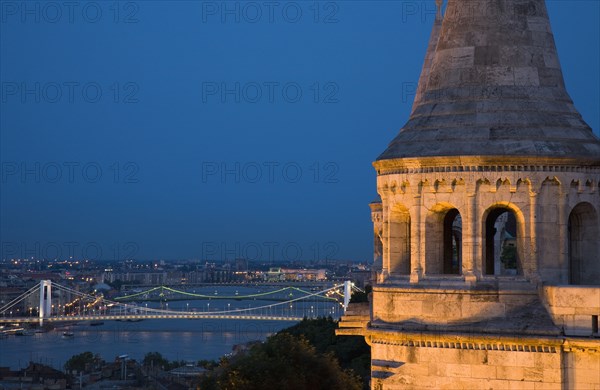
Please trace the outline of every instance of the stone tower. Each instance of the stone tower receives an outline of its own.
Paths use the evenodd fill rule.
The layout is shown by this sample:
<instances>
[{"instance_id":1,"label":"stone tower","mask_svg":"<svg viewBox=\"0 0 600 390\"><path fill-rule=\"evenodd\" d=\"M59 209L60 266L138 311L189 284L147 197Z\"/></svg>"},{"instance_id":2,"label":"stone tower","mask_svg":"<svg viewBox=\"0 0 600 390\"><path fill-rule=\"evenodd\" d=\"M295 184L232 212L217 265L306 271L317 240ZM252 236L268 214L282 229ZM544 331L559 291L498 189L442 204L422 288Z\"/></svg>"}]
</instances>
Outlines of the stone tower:
<instances>
[{"instance_id":1,"label":"stone tower","mask_svg":"<svg viewBox=\"0 0 600 390\"><path fill-rule=\"evenodd\" d=\"M565 86L544 0L449 0L442 16L440 1L410 119L374 163L381 205L371 205L374 221L378 216L383 260L372 292L370 316L344 316L337 334L363 335L372 348L372 389L506 389L600 389L600 341L598 330L600 307L600 142L575 108Z\"/></svg>"}]
</instances>

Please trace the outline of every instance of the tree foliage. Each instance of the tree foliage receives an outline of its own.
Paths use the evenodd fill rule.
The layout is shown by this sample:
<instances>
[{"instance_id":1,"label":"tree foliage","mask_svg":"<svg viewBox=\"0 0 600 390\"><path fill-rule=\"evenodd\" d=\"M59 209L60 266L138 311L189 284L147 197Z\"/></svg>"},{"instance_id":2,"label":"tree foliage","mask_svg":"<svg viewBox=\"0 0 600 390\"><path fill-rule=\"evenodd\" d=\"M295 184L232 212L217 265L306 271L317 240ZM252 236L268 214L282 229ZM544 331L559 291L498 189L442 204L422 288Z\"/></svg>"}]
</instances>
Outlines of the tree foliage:
<instances>
[{"instance_id":1,"label":"tree foliage","mask_svg":"<svg viewBox=\"0 0 600 390\"><path fill-rule=\"evenodd\" d=\"M372 286L368 285L367 285L364 292L360 292L356 291L352 293L350 301L350 303L360 303L369 302L368 297L368 296L372 291Z\"/></svg>"},{"instance_id":2,"label":"tree foliage","mask_svg":"<svg viewBox=\"0 0 600 390\"><path fill-rule=\"evenodd\" d=\"M120 291L123 284L123 281L119 280L121 279L117 279L112 282L105 281L105 283L114 289L118 291Z\"/></svg>"},{"instance_id":3,"label":"tree foliage","mask_svg":"<svg viewBox=\"0 0 600 390\"><path fill-rule=\"evenodd\" d=\"M199 388L206 389L239 390L279 389L292 390L310 389L315 390L325 389L332 390L340 389L349 390L359 390L361 386L360 380L350 371L342 369L332 353L326 354L319 354L314 347L303 337L296 337L289 333L283 332L267 339L265 343L257 344L251 347L248 352L242 355L223 361L213 376L205 379Z\"/></svg>"},{"instance_id":4,"label":"tree foliage","mask_svg":"<svg viewBox=\"0 0 600 390\"><path fill-rule=\"evenodd\" d=\"M142 364L147 367L152 367L164 369L168 369L169 365L169 361L165 358L158 352L150 352L145 354Z\"/></svg>"},{"instance_id":5,"label":"tree foliage","mask_svg":"<svg viewBox=\"0 0 600 390\"><path fill-rule=\"evenodd\" d=\"M500 258L506 269L517 269L517 249L515 246L507 245L502 248L501 258Z\"/></svg>"},{"instance_id":6,"label":"tree foliage","mask_svg":"<svg viewBox=\"0 0 600 390\"><path fill-rule=\"evenodd\" d=\"M99 360L99 357L94 355L92 352L87 351L73 356L68 360L67 360L64 366L67 371L71 371L75 370L79 372L85 371L87 368Z\"/></svg>"},{"instance_id":7,"label":"tree foliage","mask_svg":"<svg viewBox=\"0 0 600 390\"><path fill-rule=\"evenodd\" d=\"M332 353L338 361L340 365L343 369L351 369L362 378L366 388L368 388L368 382L370 375L370 348L366 343L362 336L336 336L335 331L339 324L330 317L326 318L306 319L291 327L282 330L281 333L288 333L297 337L304 337L309 343L315 347L317 353L323 354Z\"/></svg>"},{"instance_id":8,"label":"tree foliage","mask_svg":"<svg viewBox=\"0 0 600 390\"><path fill-rule=\"evenodd\" d=\"M184 366L188 363L183 360L176 360L170 361L164 357L158 352L150 352L145 354L142 364L147 367L152 367L166 371L174 369L180 367Z\"/></svg>"},{"instance_id":9,"label":"tree foliage","mask_svg":"<svg viewBox=\"0 0 600 390\"><path fill-rule=\"evenodd\" d=\"M210 370L211 370L217 367L218 365L217 361L211 360L202 359L197 362L197 366Z\"/></svg>"}]
</instances>

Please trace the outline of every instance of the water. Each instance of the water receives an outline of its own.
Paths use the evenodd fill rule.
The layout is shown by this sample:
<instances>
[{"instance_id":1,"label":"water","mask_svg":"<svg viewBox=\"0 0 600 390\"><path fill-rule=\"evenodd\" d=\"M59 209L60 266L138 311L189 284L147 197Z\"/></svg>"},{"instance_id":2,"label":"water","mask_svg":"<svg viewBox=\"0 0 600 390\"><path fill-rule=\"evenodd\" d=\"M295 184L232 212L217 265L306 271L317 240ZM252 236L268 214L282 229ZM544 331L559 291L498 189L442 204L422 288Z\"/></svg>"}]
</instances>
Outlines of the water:
<instances>
[{"instance_id":1,"label":"water","mask_svg":"<svg viewBox=\"0 0 600 390\"><path fill-rule=\"evenodd\" d=\"M290 321L185 319L167 320L153 320L134 322L104 321L104 325L92 326L87 322L66 326L56 323L57 329L44 333L37 333L31 336L11 336L0 340L0 366L7 366L13 369L23 368L31 361L40 362L61 369L66 361L73 355L87 351L99 354L107 361L111 361L117 356L126 354L140 362L147 352L159 352L169 360L197 361L203 359L216 359L232 351L234 345L265 339L270 335L295 323ZM279 315L292 314L298 316L332 315L336 318L340 313L339 304L335 302L312 301L281 304L279 302L260 300L186 300L169 302L168 310L185 311L210 312L266 306L276 304L277 306L264 309L263 314ZM262 291L257 288L243 288L219 287L218 294L224 296L233 296L237 290L240 295ZM161 303L138 301L139 306L160 307ZM197 293L215 293L213 288L196 289ZM66 330L73 332L73 338L64 338L62 333Z\"/></svg>"},{"instance_id":2,"label":"water","mask_svg":"<svg viewBox=\"0 0 600 390\"><path fill-rule=\"evenodd\" d=\"M61 368L70 357L76 354L87 351L100 354L104 359L110 361L119 355L126 354L139 361L144 357L145 353L157 351L170 360L196 361L202 359L216 359L232 350L233 345L256 340L263 340L269 335L295 323L292 322L213 320L145 320L140 322L127 322L107 321L101 326L92 326L84 323L66 328L53 330L47 333L37 333L32 336L11 336L0 340L0 366L8 366L14 369L25 367L30 360L49 364L56 368ZM72 338L64 338L62 334L67 329L75 334Z\"/></svg>"}]
</instances>

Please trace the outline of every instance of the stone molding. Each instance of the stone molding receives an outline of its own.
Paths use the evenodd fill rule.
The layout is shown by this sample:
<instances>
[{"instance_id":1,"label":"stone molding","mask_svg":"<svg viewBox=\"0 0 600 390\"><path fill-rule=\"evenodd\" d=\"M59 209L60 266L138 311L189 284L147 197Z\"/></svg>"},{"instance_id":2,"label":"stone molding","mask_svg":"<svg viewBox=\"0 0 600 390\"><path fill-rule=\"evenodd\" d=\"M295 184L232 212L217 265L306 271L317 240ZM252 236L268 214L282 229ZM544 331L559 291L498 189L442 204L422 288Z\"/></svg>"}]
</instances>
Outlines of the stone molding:
<instances>
[{"instance_id":1,"label":"stone molding","mask_svg":"<svg viewBox=\"0 0 600 390\"><path fill-rule=\"evenodd\" d=\"M563 172L586 173L600 173L600 156L596 160L561 158L534 157L480 156L440 156L438 157L404 158L374 161L373 165L379 175L385 175L399 173L411 173L454 172Z\"/></svg>"},{"instance_id":2,"label":"stone molding","mask_svg":"<svg viewBox=\"0 0 600 390\"><path fill-rule=\"evenodd\" d=\"M464 342L440 341L427 341L423 340L415 341L393 341L381 339L371 339L371 344L378 344L402 346L412 347L433 348L458 349L474 350L497 351L527 352L550 353L556 353L558 349L554 346L540 346L524 344L494 343Z\"/></svg>"},{"instance_id":3,"label":"stone molding","mask_svg":"<svg viewBox=\"0 0 600 390\"><path fill-rule=\"evenodd\" d=\"M382 170L378 175L383 176L397 174L412 174L435 173L479 172L546 172L575 173L600 174L600 167L591 166L559 165L487 165L483 166L477 165L454 165L452 166L443 166L404 168Z\"/></svg>"},{"instance_id":4,"label":"stone molding","mask_svg":"<svg viewBox=\"0 0 600 390\"><path fill-rule=\"evenodd\" d=\"M494 351L519 352L554 353L562 351L569 352L573 351L600 354L600 340L564 337L550 338L545 337L525 336L519 337L496 334L488 336L479 334L464 333L460 334L443 332L436 333L389 330L379 330L375 328L370 327L362 330L368 345L376 344L409 347L449 349L477 350Z\"/></svg>"}]
</instances>

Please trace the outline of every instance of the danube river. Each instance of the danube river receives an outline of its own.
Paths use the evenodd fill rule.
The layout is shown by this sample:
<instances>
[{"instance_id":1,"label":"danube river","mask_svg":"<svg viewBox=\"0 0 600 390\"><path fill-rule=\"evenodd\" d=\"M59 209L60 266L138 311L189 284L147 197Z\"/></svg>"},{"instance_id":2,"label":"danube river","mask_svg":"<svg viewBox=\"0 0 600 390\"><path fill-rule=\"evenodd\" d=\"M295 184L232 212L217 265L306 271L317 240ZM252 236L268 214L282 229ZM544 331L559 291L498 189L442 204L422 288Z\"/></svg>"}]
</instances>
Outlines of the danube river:
<instances>
[{"instance_id":1,"label":"danube river","mask_svg":"<svg viewBox=\"0 0 600 390\"><path fill-rule=\"evenodd\" d=\"M0 340L0 366L7 366L16 369L25 367L29 361L41 362L60 369L72 355L87 351L99 354L107 361L113 360L116 356L127 354L133 359L141 360L147 352L159 352L169 360L197 361L203 359L217 359L221 356L231 352L233 346L256 340L263 340L270 335L295 323L290 321L181 319L171 320L152 320L133 322L105 321L100 325L93 326L88 322L65 325L57 324L57 328L44 333L36 333L26 336L11 335ZM248 299L213 299L209 300L189 300L169 301L168 306L169 310L205 312L213 312L271 305L277 305L265 310L266 314L291 314L310 317L328 315L338 317L341 313L340 303L332 301L297 301L292 304L275 301ZM216 293L223 296L244 295L276 289L281 287L255 288L209 287L196 289L196 293ZM137 304L150 307L167 306L164 302L138 300ZM72 337L63 336L64 331L72 332Z\"/></svg>"}]
</instances>

